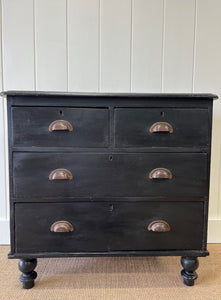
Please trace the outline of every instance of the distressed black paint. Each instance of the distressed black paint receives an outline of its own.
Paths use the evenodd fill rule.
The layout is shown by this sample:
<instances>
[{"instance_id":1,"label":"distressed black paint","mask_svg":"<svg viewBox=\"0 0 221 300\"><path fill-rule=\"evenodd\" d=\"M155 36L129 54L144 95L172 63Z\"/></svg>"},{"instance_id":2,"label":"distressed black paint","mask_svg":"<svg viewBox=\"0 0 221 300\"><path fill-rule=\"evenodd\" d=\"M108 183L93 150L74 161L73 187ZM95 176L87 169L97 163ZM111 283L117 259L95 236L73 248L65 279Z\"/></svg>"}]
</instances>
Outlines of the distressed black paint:
<instances>
[{"instance_id":1,"label":"distressed black paint","mask_svg":"<svg viewBox=\"0 0 221 300\"><path fill-rule=\"evenodd\" d=\"M21 278L25 288L31 288L34 284L36 257L96 256L149 255L181 255L184 269L182 273L186 284L192 285L197 277L195 273L197 256L205 256L209 254L206 249L211 142L212 100L218 97L210 94L87 94L28 92L7 92L8 108L10 195L11 249L8 258L21 258L20 266L30 265L29 269L21 267L23 274ZM74 226L74 231L66 233L54 233L49 230L54 221L67 220ZM72 132L63 131L49 132L48 128L51 122L59 119L66 120L74 127ZM51 171L58 168L70 170L74 180L60 180L50 181L48 177ZM172 174L172 179L151 180L148 175L151 170L157 168L168 168ZM158 233L147 230L149 223L155 220L163 220L170 225L171 231ZM154 122L167 122L173 127L173 133L150 133L149 129ZM28 275L28 283L24 283L25 271Z\"/></svg>"}]
</instances>

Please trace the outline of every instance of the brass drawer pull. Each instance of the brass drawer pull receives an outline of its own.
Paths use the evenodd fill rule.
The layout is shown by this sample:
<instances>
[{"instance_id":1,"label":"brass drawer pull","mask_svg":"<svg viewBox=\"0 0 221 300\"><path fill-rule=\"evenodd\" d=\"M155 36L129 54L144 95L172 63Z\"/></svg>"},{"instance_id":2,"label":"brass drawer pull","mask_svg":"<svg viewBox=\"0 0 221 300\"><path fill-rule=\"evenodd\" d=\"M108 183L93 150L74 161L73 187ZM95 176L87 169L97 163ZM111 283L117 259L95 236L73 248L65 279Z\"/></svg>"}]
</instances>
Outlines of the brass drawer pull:
<instances>
[{"instance_id":1,"label":"brass drawer pull","mask_svg":"<svg viewBox=\"0 0 221 300\"><path fill-rule=\"evenodd\" d=\"M69 131L73 131L73 127L72 126L68 121L64 120L57 120L53 122L52 122L49 127L49 130L50 132L55 131L59 131L64 130Z\"/></svg>"},{"instance_id":2,"label":"brass drawer pull","mask_svg":"<svg viewBox=\"0 0 221 300\"><path fill-rule=\"evenodd\" d=\"M170 231L170 227L168 223L165 221L161 220L157 220L152 222L148 225L148 229L149 231L158 232L166 232Z\"/></svg>"},{"instance_id":3,"label":"brass drawer pull","mask_svg":"<svg viewBox=\"0 0 221 300\"><path fill-rule=\"evenodd\" d=\"M149 174L149 178L152 179L172 179L172 175L171 171L165 168L155 168L157 169L153 169Z\"/></svg>"},{"instance_id":4,"label":"brass drawer pull","mask_svg":"<svg viewBox=\"0 0 221 300\"><path fill-rule=\"evenodd\" d=\"M53 232L70 232L74 231L74 226L73 228L72 224L67 221L56 221L58 222L54 222L51 226L50 231Z\"/></svg>"},{"instance_id":5,"label":"brass drawer pull","mask_svg":"<svg viewBox=\"0 0 221 300\"><path fill-rule=\"evenodd\" d=\"M173 129L172 125L166 122L157 122L155 123L151 126L149 131L152 133L163 132L168 133L166 132L170 133L173 133Z\"/></svg>"},{"instance_id":6,"label":"brass drawer pull","mask_svg":"<svg viewBox=\"0 0 221 300\"><path fill-rule=\"evenodd\" d=\"M69 170L65 169L56 169L52 171L49 176L49 180L72 180L73 178L72 174Z\"/></svg>"}]
</instances>

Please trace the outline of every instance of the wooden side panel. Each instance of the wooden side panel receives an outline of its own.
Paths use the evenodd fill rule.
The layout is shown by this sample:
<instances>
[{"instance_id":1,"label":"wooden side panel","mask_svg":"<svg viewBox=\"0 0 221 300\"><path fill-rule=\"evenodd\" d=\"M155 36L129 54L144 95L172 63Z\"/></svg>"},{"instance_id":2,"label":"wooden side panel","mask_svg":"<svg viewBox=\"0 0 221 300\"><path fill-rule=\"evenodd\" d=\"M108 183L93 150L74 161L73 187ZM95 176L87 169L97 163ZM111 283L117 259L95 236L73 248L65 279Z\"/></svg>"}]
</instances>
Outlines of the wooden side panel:
<instances>
[{"instance_id":1,"label":"wooden side panel","mask_svg":"<svg viewBox=\"0 0 221 300\"><path fill-rule=\"evenodd\" d=\"M100 5L101 5L100 28L100 91L130 91L130 72L131 38L131 0L101 0Z\"/></svg>"},{"instance_id":2,"label":"wooden side panel","mask_svg":"<svg viewBox=\"0 0 221 300\"><path fill-rule=\"evenodd\" d=\"M68 14L67 18L68 26L67 30L68 38L68 87L69 91L98 91L99 87L99 16L99 0L68 0L67 10Z\"/></svg>"},{"instance_id":3,"label":"wooden side panel","mask_svg":"<svg viewBox=\"0 0 221 300\"><path fill-rule=\"evenodd\" d=\"M36 58L36 90L67 91L67 60L66 29L66 0L35 0L35 36Z\"/></svg>"},{"instance_id":4,"label":"wooden side panel","mask_svg":"<svg viewBox=\"0 0 221 300\"><path fill-rule=\"evenodd\" d=\"M160 92L161 90L162 52L163 40L163 0L157 0L159 1L151 0L148 1L144 0L133 1L132 20L132 39L131 68L131 90L134 92Z\"/></svg>"}]
</instances>

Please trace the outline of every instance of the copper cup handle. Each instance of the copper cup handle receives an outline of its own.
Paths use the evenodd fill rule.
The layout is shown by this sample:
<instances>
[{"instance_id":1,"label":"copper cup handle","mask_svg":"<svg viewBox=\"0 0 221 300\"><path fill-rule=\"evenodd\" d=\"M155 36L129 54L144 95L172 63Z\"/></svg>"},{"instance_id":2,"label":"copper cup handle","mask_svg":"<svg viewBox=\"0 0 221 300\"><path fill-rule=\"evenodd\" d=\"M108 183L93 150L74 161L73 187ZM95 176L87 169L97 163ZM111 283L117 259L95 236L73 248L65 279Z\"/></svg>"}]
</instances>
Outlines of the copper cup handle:
<instances>
[{"instance_id":1,"label":"copper cup handle","mask_svg":"<svg viewBox=\"0 0 221 300\"><path fill-rule=\"evenodd\" d=\"M70 232L74 231L74 226L73 228L72 224L67 221L65 221L61 220L63 221L58 221L53 223L51 226L50 231L53 232Z\"/></svg>"},{"instance_id":2,"label":"copper cup handle","mask_svg":"<svg viewBox=\"0 0 221 300\"><path fill-rule=\"evenodd\" d=\"M161 220L157 220L152 222L148 225L148 229L149 231L158 232L166 232L170 231L170 225L165 221Z\"/></svg>"},{"instance_id":3,"label":"copper cup handle","mask_svg":"<svg viewBox=\"0 0 221 300\"><path fill-rule=\"evenodd\" d=\"M68 121L64 120L57 120L53 122L49 125L49 130L50 132L55 131L73 131L73 127L72 126Z\"/></svg>"},{"instance_id":4,"label":"copper cup handle","mask_svg":"<svg viewBox=\"0 0 221 300\"><path fill-rule=\"evenodd\" d=\"M71 180L73 179L73 175L72 174L69 170L65 169L56 169L52 171L49 176L49 180Z\"/></svg>"},{"instance_id":5,"label":"copper cup handle","mask_svg":"<svg viewBox=\"0 0 221 300\"><path fill-rule=\"evenodd\" d=\"M172 179L172 175L171 171L165 168L155 168L157 169L153 169L149 174L149 178L152 179Z\"/></svg>"},{"instance_id":6,"label":"copper cup handle","mask_svg":"<svg viewBox=\"0 0 221 300\"><path fill-rule=\"evenodd\" d=\"M172 125L166 122L157 122L155 123L151 126L149 131L152 133L163 132L168 133L166 132L170 133L173 133L173 129Z\"/></svg>"}]
</instances>

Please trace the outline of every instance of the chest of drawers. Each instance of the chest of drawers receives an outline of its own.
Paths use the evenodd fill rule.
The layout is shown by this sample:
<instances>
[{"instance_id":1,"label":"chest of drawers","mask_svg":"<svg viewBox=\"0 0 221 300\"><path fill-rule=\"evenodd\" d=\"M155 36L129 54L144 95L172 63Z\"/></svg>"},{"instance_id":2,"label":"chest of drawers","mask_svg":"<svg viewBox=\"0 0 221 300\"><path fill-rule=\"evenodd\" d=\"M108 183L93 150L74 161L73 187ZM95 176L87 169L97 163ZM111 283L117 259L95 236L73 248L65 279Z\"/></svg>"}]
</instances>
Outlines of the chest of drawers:
<instances>
[{"instance_id":1,"label":"chest of drawers","mask_svg":"<svg viewBox=\"0 0 221 300\"><path fill-rule=\"evenodd\" d=\"M91 256L121 256L125 255L144 256L153 255L180 256L183 269L181 273L185 284L192 285L197 277L198 257L210 254L206 250L209 184L212 112L213 99L218 97L211 94L84 94L29 92L7 92L9 151L11 248L8 258L19 258L20 280L25 288L32 288L37 274L34 270L40 257Z\"/></svg>"}]
</instances>

